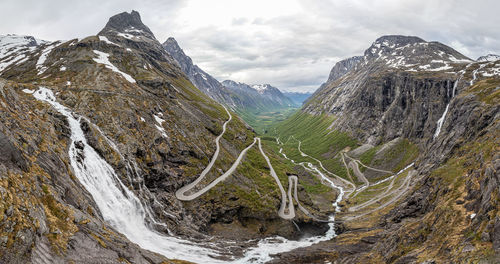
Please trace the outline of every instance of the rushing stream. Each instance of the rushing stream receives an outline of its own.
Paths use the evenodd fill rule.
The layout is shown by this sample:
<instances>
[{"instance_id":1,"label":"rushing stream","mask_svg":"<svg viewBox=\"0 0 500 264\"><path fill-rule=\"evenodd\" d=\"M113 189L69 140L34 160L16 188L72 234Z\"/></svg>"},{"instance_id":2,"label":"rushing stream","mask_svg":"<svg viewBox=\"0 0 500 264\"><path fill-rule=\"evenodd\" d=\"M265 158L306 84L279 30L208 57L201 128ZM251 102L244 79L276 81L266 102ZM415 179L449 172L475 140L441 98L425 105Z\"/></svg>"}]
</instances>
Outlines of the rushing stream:
<instances>
[{"instance_id":1,"label":"rushing stream","mask_svg":"<svg viewBox=\"0 0 500 264\"><path fill-rule=\"evenodd\" d=\"M330 220L329 229L324 235L306 238L296 241L286 239L278 236L266 238L259 241L257 245L246 250L243 257L227 261L217 259L221 254L217 250L207 248L206 245L158 233L148 225L146 211L138 197L123 184L112 167L89 145L80 126L81 117L75 114L69 109L57 102L51 90L41 87L32 94L37 99L48 103L54 107L58 112L67 117L71 131L71 144L69 148L69 154L70 162L76 176L80 182L92 196L105 220L118 231L125 235L129 240L144 248L161 254L169 258L186 260L198 263L263 263L272 259L270 255L290 251L297 248L309 246L319 242L329 240L336 236L334 229L333 216ZM332 181L328 181L332 186L338 188L343 195L343 189L335 186ZM342 194L338 196L336 203L342 198Z\"/></svg>"}]
</instances>

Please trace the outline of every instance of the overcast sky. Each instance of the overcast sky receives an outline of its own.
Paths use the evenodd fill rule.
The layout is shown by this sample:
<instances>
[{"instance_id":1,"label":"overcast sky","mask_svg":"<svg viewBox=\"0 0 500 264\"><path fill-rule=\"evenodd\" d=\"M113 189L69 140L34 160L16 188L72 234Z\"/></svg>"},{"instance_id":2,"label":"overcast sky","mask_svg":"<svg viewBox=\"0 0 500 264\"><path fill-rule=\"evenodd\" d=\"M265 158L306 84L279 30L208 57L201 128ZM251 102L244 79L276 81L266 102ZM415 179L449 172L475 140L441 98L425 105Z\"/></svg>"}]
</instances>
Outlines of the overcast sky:
<instances>
[{"instance_id":1,"label":"overcast sky","mask_svg":"<svg viewBox=\"0 0 500 264\"><path fill-rule=\"evenodd\" d=\"M0 0L0 34L11 33L29 35L48 40L68 39L94 35L102 29L110 16L125 11L137 10L161 43L171 36L176 38L180 45L196 64L219 80L230 79L247 83L269 83L283 90L302 91L313 91L326 80L332 66L340 59L362 54L378 36L390 34L416 35L430 41L439 41L452 47L473 59L488 53L500 53L500 1L496 0L329 0L183 0L105 0L70 1L66 0Z\"/></svg>"}]
</instances>

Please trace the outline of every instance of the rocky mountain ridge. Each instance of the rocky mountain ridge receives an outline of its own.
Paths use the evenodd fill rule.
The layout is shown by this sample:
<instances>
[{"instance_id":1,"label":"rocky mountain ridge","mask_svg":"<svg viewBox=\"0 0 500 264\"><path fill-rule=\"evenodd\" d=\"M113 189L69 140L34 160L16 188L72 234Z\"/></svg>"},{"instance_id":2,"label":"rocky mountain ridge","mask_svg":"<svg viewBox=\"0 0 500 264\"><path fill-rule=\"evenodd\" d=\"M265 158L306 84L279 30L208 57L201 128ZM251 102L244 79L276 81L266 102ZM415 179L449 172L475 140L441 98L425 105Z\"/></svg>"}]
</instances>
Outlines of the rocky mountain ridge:
<instances>
[{"instance_id":1,"label":"rocky mountain ridge","mask_svg":"<svg viewBox=\"0 0 500 264\"><path fill-rule=\"evenodd\" d=\"M492 62L500 60L500 56L495 54L487 54L489 55L481 56L475 61L482 62Z\"/></svg>"},{"instance_id":2,"label":"rocky mountain ridge","mask_svg":"<svg viewBox=\"0 0 500 264\"><path fill-rule=\"evenodd\" d=\"M437 121L441 116L450 100L462 87L480 74L487 76L497 71L497 65L490 63L486 64L476 63L443 44L435 42L426 42L417 37L390 36L377 39L366 51L362 61L347 74L332 82L328 82L319 89L304 108L306 112L313 113L326 112L343 116L335 122L335 126L349 128L359 127L362 132L358 132L361 137L366 139L371 143L375 143L380 139L389 140L402 135L403 131L410 134L402 136L423 138L431 136L436 128ZM425 104L420 104L420 109L412 113L409 107L415 99L415 93L421 93ZM420 117L425 119L419 120L420 124L400 124L404 120L416 121ZM352 116L358 116L359 123L353 123ZM405 115L401 118L395 118L396 113ZM407 118L408 115L415 115L416 118ZM393 125L387 124L390 119ZM382 89L382 93L374 93ZM391 127L396 130L387 131ZM410 54L405 57L401 54ZM400 89L405 86L405 90Z\"/></svg>"},{"instance_id":3,"label":"rocky mountain ridge","mask_svg":"<svg viewBox=\"0 0 500 264\"><path fill-rule=\"evenodd\" d=\"M337 62L332 69L329 75L327 82L332 82L336 80L344 75L349 72L358 65L358 63L365 57L361 56L355 56L350 58Z\"/></svg>"}]
</instances>

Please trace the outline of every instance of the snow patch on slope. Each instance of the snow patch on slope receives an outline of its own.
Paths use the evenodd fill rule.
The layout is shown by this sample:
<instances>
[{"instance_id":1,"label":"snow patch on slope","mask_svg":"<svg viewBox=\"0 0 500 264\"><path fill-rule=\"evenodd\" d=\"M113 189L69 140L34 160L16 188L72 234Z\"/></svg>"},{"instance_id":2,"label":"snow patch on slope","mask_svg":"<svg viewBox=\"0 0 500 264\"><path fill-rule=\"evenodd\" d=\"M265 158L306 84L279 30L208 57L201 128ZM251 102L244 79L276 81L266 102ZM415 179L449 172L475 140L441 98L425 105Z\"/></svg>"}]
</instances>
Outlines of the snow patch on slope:
<instances>
[{"instance_id":1,"label":"snow patch on slope","mask_svg":"<svg viewBox=\"0 0 500 264\"><path fill-rule=\"evenodd\" d=\"M38 45L47 43L46 41L40 40L30 36L14 35L0 35L0 71L4 70L10 66L24 62L28 60L30 54L36 49Z\"/></svg>"},{"instance_id":2,"label":"snow patch on slope","mask_svg":"<svg viewBox=\"0 0 500 264\"><path fill-rule=\"evenodd\" d=\"M119 45L110 41L107 37L103 36L98 36L99 38L99 40L111 45L119 46Z\"/></svg>"},{"instance_id":3,"label":"snow patch on slope","mask_svg":"<svg viewBox=\"0 0 500 264\"><path fill-rule=\"evenodd\" d=\"M37 62L36 67L38 70L38 75L42 74L43 73L47 70L47 68L44 64L48 56L52 50L56 47L59 42L54 42L48 46L42 51L40 56Z\"/></svg>"},{"instance_id":4,"label":"snow patch on slope","mask_svg":"<svg viewBox=\"0 0 500 264\"><path fill-rule=\"evenodd\" d=\"M256 90L261 94L263 94L269 87L269 85L267 84L254 84L256 85L252 85L251 87Z\"/></svg>"},{"instance_id":5,"label":"snow patch on slope","mask_svg":"<svg viewBox=\"0 0 500 264\"><path fill-rule=\"evenodd\" d=\"M158 115L157 115L153 115L154 118L157 124L154 125L164 138L168 138L168 135L167 135L165 130L162 125L163 121L164 122L166 121L158 116L159 115L162 116L164 115L162 113L158 113Z\"/></svg>"},{"instance_id":6,"label":"snow patch on slope","mask_svg":"<svg viewBox=\"0 0 500 264\"><path fill-rule=\"evenodd\" d=\"M136 80L128 74L121 71L109 61L109 54L97 50L93 50L93 51L97 56L98 54L98 58L93 58L94 61L101 64L104 64L106 68L107 68L113 71L122 75L125 79L131 83L136 83Z\"/></svg>"}]
</instances>

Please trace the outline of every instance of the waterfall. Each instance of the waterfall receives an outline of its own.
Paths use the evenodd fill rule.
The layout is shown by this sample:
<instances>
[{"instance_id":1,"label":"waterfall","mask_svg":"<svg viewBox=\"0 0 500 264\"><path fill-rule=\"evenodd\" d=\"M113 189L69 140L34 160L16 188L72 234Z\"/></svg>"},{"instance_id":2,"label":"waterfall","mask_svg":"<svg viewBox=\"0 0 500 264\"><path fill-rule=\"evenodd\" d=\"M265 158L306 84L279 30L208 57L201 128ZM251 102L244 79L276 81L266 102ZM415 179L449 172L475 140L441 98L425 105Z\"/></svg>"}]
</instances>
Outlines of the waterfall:
<instances>
[{"instance_id":1,"label":"waterfall","mask_svg":"<svg viewBox=\"0 0 500 264\"><path fill-rule=\"evenodd\" d=\"M133 242L145 249L160 253L168 258L174 258L203 263L212 263L221 262L209 256L218 256L215 251L195 245L192 242L164 235L151 230L146 221L146 211L137 196L123 185L114 170L88 143L80 126L80 117L72 114L70 110L57 102L51 90L42 87L32 95L37 99L49 103L60 113L67 117L71 131L71 144L69 150L70 163L78 180L92 196L98 207L105 221Z\"/></svg>"},{"instance_id":2,"label":"waterfall","mask_svg":"<svg viewBox=\"0 0 500 264\"><path fill-rule=\"evenodd\" d=\"M257 245L246 250L242 258L225 261L216 258L220 256L218 251L206 247L213 243L201 244L161 234L153 230L146 221L147 211L138 197L123 184L114 170L88 143L80 126L81 117L75 114L68 108L58 103L52 91L41 86L33 95L38 100L46 102L68 119L71 135L71 144L69 148L69 156L71 165L78 180L92 196L98 207L105 221L118 231L123 234L131 241L143 248L163 255L168 258L185 260L197 263L263 263L272 259L270 255L290 251L297 248L310 246L319 242L329 240L336 236L334 228L334 217L330 217L329 229L325 235L306 238L296 241L290 240L277 236L266 238L259 241ZM342 199L343 191L342 187L338 187L341 193L334 204L336 204Z\"/></svg>"},{"instance_id":3,"label":"waterfall","mask_svg":"<svg viewBox=\"0 0 500 264\"><path fill-rule=\"evenodd\" d=\"M447 113L449 108L449 103L448 103L445 109L445 110L442 115L438 120L437 123L437 127L434 136L434 138L438 137L438 134L439 136L443 124Z\"/></svg>"},{"instance_id":4,"label":"waterfall","mask_svg":"<svg viewBox=\"0 0 500 264\"><path fill-rule=\"evenodd\" d=\"M446 106L445 110L442 115L438 120L437 123L437 127L436 129L433 137L434 139L438 137L440 133L442 126L444 123L447 113L449 109L449 106L451 102L451 100L455 95L457 86L461 78L461 77L457 79L453 86L452 93L450 100L450 101ZM449 96L449 92L448 90L448 94Z\"/></svg>"}]
</instances>

